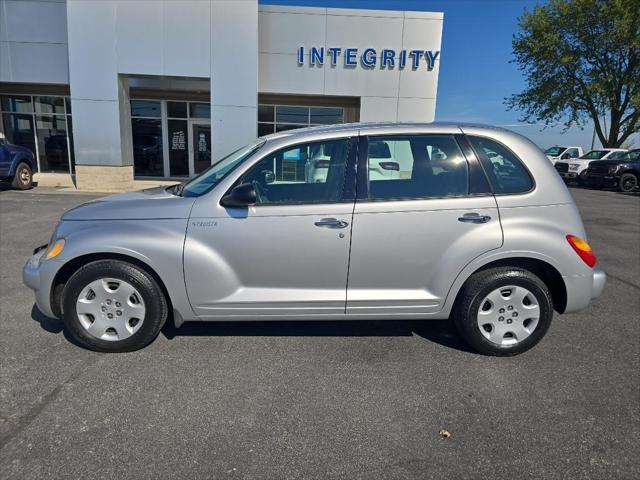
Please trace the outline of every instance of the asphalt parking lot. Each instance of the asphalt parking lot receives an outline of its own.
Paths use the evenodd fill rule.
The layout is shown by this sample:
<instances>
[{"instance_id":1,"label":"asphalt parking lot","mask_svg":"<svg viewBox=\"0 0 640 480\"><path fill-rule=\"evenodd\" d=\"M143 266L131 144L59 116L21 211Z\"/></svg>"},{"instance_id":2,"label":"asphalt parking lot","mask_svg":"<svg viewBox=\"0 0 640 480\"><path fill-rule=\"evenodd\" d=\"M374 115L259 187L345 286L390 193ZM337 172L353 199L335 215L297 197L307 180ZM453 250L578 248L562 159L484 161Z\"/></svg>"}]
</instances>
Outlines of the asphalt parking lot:
<instances>
[{"instance_id":1,"label":"asphalt parking lot","mask_svg":"<svg viewBox=\"0 0 640 480\"><path fill-rule=\"evenodd\" d=\"M129 354L96 354L73 345L59 322L45 318L34 309L32 292L21 284L21 267L35 246L46 243L61 212L95 197L36 189L28 192L0 191L0 477L5 478L98 478L248 478L271 479L300 478L507 478L640 478L640 409L640 196L572 188L600 265L610 276L604 293L587 311L556 317L546 338L535 349L515 358L488 358L469 351L447 321L399 322L186 324L180 331L168 327L147 349ZM452 434L446 439L438 434L443 428Z\"/></svg>"}]
</instances>

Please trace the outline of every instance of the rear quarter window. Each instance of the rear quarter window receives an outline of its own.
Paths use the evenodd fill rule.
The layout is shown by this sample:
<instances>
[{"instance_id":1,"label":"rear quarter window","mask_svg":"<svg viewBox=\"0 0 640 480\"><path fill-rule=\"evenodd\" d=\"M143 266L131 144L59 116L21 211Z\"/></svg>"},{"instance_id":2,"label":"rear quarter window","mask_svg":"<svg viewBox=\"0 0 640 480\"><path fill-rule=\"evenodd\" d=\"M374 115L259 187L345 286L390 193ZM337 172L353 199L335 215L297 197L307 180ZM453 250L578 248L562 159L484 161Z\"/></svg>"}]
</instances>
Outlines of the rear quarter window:
<instances>
[{"instance_id":1,"label":"rear quarter window","mask_svg":"<svg viewBox=\"0 0 640 480\"><path fill-rule=\"evenodd\" d=\"M488 177L494 193L497 194L512 194L528 192L533 188L534 183L529 173L521 161L516 155L503 145L493 140L486 138L469 136L468 138Z\"/></svg>"}]
</instances>

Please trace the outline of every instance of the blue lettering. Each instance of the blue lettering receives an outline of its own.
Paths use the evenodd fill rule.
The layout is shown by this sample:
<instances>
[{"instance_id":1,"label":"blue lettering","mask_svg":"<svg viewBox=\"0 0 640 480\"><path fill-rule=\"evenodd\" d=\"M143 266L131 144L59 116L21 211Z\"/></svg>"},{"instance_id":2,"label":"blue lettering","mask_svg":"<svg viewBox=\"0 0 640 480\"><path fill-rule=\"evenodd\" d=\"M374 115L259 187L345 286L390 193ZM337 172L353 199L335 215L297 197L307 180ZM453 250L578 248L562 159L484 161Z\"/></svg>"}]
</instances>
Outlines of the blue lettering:
<instances>
[{"instance_id":1,"label":"blue lettering","mask_svg":"<svg viewBox=\"0 0 640 480\"><path fill-rule=\"evenodd\" d=\"M381 62L381 67L388 67L392 68L394 67L394 63L395 51L391 49L385 49L382 51Z\"/></svg>"},{"instance_id":2,"label":"blue lettering","mask_svg":"<svg viewBox=\"0 0 640 480\"><path fill-rule=\"evenodd\" d=\"M341 48L337 48L333 47L328 49L329 54L331 57L331 65L334 66L337 64L337 57L341 50Z\"/></svg>"},{"instance_id":3,"label":"blue lettering","mask_svg":"<svg viewBox=\"0 0 640 480\"><path fill-rule=\"evenodd\" d=\"M364 67L369 67L367 68L375 67L377 59L376 56L376 50L372 48L368 48L364 50L364 51L361 58L361 61Z\"/></svg>"},{"instance_id":4,"label":"blue lettering","mask_svg":"<svg viewBox=\"0 0 640 480\"><path fill-rule=\"evenodd\" d=\"M319 49L315 47L312 47L310 53L311 53L311 57L310 64L312 65L316 64L321 65L323 65L324 61L324 47L320 47Z\"/></svg>"},{"instance_id":5,"label":"blue lettering","mask_svg":"<svg viewBox=\"0 0 640 480\"><path fill-rule=\"evenodd\" d=\"M357 64L356 58L357 52L357 48L348 48L346 49L345 50L345 56L344 54L345 62L345 66L356 66Z\"/></svg>"},{"instance_id":6,"label":"blue lettering","mask_svg":"<svg viewBox=\"0 0 640 480\"><path fill-rule=\"evenodd\" d=\"M412 69L417 69L419 66L420 58L424 53L423 51L417 50L412 50L409 54L413 56Z\"/></svg>"},{"instance_id":7,"label":"blue lettering","mask_svg":"<svg viewBox=\"0 0 640 480\"><path fill-rule=\"evenodd\" d=\"M440 51L425 51L425 58L427 62L427 66L428 70L432 70L434 68L436 59L437 59L440 53Z\"/></svg>"},{"instance_id":8,"label":"blue lettering","mask_svg":"<svg viewBox=\"0 0 640 480\"><path fill-rule=\"evenodd\" d=\"M400 54L399 64L399 68L403 69L405 67L407 58L407 52L406 50L402 50Z\"/></svg>"},{"instance_id":9,"label":"blue lettering","mask_svg":"<svg viewBox=\"0 0 640 480\"><path fill-rule=\"evenodd\" d=\"M397 56L397 65L400 70L404 69L410 61L411 68L415 70L420 68L422 58L429 71L435 68L436 61L438 61L441 52L433 50L414 50L404 49L399 51L389 48L378 50L370 47L364 48L360 54L359 48L319 47L309 47L308 51L305 46L299 46L296 53L298 65L304 65L307 59L310 66L323 66L326 52L327 61L333 67L337 66L339 56L343 54L345 67L356 67L359 63L363 68L370 69L376 68L379 59L380 69L395 69Z\"/></svg>"}]
</instances>

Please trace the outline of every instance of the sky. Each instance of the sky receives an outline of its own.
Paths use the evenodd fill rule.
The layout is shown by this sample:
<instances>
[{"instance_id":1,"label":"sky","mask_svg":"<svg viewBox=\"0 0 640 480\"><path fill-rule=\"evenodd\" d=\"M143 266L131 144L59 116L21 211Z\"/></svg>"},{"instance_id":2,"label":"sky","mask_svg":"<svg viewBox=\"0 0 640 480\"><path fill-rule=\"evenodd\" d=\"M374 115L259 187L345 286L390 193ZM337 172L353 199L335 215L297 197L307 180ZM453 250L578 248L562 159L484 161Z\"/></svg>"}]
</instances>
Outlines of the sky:
<instances>
[{"instance_id":1,"label":"sky","mask_svg":"<svg viewBox=\"0 0 640 480\"><path fill-rule=\"evenodd\" d=\"M562 125L552 128L541 125L529 125L521 122L521 113L507 110L504 104L504 98L521 91L525 85L524 79L514 63L510 63L513 58L511 44L512 38L518 29L518 18L525 9L529 10L545 0L258 0L263 4L428 11L444 12L444 20L436 110L436 121L454 121L477 122L503 126L525 135L543 148L561 144L582 146L586 151L591 147L593 132L592 123L582 130L576 127L565 132ZM596 147L601 146L596 138ZM640 138L634 142L640 145Z\"/></svg>"}]
</instances>

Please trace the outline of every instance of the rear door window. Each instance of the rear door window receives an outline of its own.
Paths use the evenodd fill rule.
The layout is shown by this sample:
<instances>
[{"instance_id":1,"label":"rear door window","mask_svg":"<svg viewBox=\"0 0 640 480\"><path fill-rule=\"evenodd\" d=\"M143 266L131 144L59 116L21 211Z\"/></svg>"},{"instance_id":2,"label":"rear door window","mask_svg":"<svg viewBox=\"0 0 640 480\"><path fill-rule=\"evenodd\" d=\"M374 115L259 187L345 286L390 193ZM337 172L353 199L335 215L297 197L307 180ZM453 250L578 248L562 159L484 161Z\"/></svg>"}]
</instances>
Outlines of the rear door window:
<instances>
[{"instance_id":1,"label":"rear door window","mask_svg":"<svg viewBox=\"0 0 640 480\"><path fill-rule=\"evenodd\" d=\"M533 181L529 173L517 156L502 144L493 140L486 138L469 136L468 138L488 177L495 194L511 194L529 192L533 187Z\"/></svg>"},{"instance_id":2,"label":"rear door window","mask_svg":"<svg viewBox=\"0 0 640 480\"><path fill-rule=\"evenodd\" d=\"M435 198L467 195L469 190L469 171L467 163L454 137L450 135L405 135L401 136L368 136L368 151L367 166L369 198L377 200Z\"/></svg>"}]
</instances>

